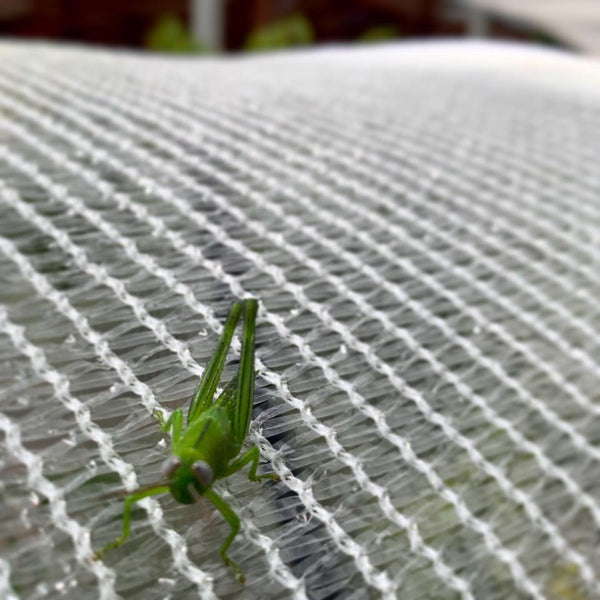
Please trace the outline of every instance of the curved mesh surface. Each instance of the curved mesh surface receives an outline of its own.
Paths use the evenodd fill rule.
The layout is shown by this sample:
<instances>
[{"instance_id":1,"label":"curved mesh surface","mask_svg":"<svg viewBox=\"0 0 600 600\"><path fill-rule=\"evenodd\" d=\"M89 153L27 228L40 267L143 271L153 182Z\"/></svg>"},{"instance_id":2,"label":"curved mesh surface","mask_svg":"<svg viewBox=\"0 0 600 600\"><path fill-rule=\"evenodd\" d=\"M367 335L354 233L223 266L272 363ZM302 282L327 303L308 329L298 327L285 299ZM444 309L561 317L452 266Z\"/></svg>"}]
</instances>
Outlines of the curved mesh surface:
<instances>
[{"instance_id":1,"label":"curved mesh surface","mask_svg":"<svg viewBox=\"0 0 600 600\"><path fill-rule=\"evenodd\" d=\"M9 598L425 598L599 598L600 455L599 348L600 101L598 68L584 60L492 46L410 46L238 59L172 60L82 49L5 43L0 48L0 244L1 526L0 595ZM242 472L216 485L242 518L242 532L230 549L248 576L242 587L217 553L229 529L211 505L183 506L167 496L139 503L128 543L95 562L92 551L119 535L123 505L117 492L156 481L169 444L151 413L185 406L212 351L231 299L251 294L260 298L257 397L249 442L260 445L265 469L280 473L281 483L251 483ZM236 342L228 372L235 370Z\"/></svg>"}]
</instances>

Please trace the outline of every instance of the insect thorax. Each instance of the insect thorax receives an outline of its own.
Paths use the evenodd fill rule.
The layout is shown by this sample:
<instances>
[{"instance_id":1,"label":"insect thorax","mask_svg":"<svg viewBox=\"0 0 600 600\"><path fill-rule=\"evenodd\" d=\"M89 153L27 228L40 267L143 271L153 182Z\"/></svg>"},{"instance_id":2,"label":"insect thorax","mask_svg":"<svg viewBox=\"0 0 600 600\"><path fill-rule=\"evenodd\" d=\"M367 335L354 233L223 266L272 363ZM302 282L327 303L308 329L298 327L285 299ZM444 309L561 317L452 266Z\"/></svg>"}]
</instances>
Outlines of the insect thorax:
<instances>
[{"instance_id":1,"label":"insect thorax","mask_svg":"<svg viewBox=\"0 0 600 600\"><path fill-rule=\"evenodd\" d=\"M238 449L232 438L231 427L226 411L221 408L212 408L199 416L186 428L181 441L174 449L174 453L181 457L184 464L191 465L194 461L202 460L209 464L213 470L214 478L217 479L223 475L229 462L237 454Z\"/></svg>"}]
</instances>

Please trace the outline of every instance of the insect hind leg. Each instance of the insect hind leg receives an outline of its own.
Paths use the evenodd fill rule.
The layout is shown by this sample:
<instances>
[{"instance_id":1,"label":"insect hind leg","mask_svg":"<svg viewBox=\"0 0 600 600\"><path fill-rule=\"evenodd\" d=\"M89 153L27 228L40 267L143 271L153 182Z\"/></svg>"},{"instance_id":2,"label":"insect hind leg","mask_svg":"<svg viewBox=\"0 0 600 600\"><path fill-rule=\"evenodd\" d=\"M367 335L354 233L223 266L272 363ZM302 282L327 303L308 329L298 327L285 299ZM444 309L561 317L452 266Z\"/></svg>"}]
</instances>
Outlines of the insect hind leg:
<instances>
[{"instance_id":1,"label":"insect hind leg","mask_svg":"<svg viewBox=\"0 0 600 600\"><path fill-rule=\"evenodd\" d=\"M229 547L239 532L240 526L240 519L226 501L213 490L210 489L205 491L204 495L215 507L222 515L231 528L231 531L220 549L220 554L223 561L226 565L233 568L239 581L245 583L245 575L242 569L228 556L227 551Z\"/></svg>"}]
</instances>

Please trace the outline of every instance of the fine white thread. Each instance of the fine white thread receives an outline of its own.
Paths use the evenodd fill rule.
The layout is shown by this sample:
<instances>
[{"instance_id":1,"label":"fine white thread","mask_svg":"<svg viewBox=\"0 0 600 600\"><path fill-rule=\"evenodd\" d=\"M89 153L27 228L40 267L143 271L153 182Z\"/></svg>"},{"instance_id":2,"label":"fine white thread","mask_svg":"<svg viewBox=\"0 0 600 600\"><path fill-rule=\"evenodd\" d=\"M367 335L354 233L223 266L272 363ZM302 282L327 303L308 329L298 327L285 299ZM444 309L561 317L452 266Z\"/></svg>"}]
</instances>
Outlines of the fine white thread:
<instances>
[{"instance_id":1,"label":"fine white thread","mask_svg":"<svg viewBox=\"0 0 600 600\"><path fill-rule=\"evenodd\" d=\"M422 197L414 191L382 175L387 172L396 177L403 175L406 179L410 179L410 173L401 163L408 163L422 170L427 166L431 166L431 159L427 157L427 163L419 163L407 153L394 152L392 143L390 153L398 159L399 163L395 163L393 173L386 163L362 152L360 162L353 160L339 151L343 148L337 141L327 138L327 147L320 151L321 155L348 167L368 180L371 180L416 204L422 202ZM484 293L489 298L496 301L512 314L523 320L539 334L549 339L567 354L576 358L596 375L600 377L600 370L596 361L588 354L571 344L549 327L545 327L536 315L516 305L483 282L477 281L466 271L457 265L449 263L449 267L442 263L444 257L428 249L428 255L438 261L445 269L451 268ZM474 203L467 204L459 195L453 194L438 184L432 183L428 189L434 191L447 201L458 203L466 209L481 212ZM597 415L598 406L592 403L583 395L571 386L566 388L579 405ZM418 214L409 212L396 204L394 213L405 219L410 219L428 229L428 233L434 234L431 230L431 224L421 219ZM383 227L387 224L371 211L365 214L358 203L347 209L365 217ZM456 227L461 226L465 223L448 211L441 212L435 205L428 204L428 208L451 221ZM330 170L325 170L318 162L312 162L304 157L299 157L300 162L324 176L332 175ZM565 290L569 290L569 283L547 269L543 269L543 276L556 281ZM520 251L495 245L496 250L503 250L523 261L530 267L532 263L526 259ZM457 241L440 228L439 237L457 247ZM578 319L581 327L597 341L598 337L597 332ZM471 245L467 248L476 259L485 259L478 250ZM580 290L577 295L593 303L593 298L584 290ZM490 261L485 261L486 266L498 273L498 267ZM348 179L338 179L336 184L348 186ZM445 174L445 178L459 182L464 189L464 182ZM500 200L496 195L486 200L496 203ZM376 147L364 141L365 146L376 152ZM546 367L545 371L547 376L552 377L553 370ZM482 234L471 226L474 235L481 238ZM485 200L486 194L477 189L477 197L481 195ZM555 373L554 380L564 386L564 377L562 383ZM380 198L387 208L393 208L385 200ZM543 363L539 358L535 365L540 368ZM318 139L319 134L311 130L311 134ZM326 129L327 123L320 123L319 126ZM545 301L537 293L537 299L541 302ZM590 246L581 247L588 253ZM289 127L296 128L297 124L288 124ZM489 241L492 236L486 236L484 241ZM360 192L365 194L365 189L360 188ZM396 145L401 143L394 137ZM573 264L569 263L573 269L577 270ZM343 138L344 132L338 132ZM460 248L464 248L462 239ZM534 269L541 269L535 264ZM369 170L365 165L372 166ZM375 200L371 192L371 199ZM347 138L356 142L353 138Z\"/></svg>"},{"instance_id":2,"label":"fine white thread","mask_svg":"<svg viewBox=\"0 0 600 600\"><path fill-rule=\"evenodd\" d=\"M36 373L53 387L56 398L69 410L74 414L78 426L83 433L97 444L102 459L109 468L118 474L125 488L130 491L137 486L137 480L132 465L121 459L114 450L112 440L109 435L97 426L92 420L88 407L69 392L69 379L50 366L42 349L34 345L25 337L23 328L11 322L8 318L5 307L0 306L0 331L8 335L17 350L28 357ZM159 504L153 498L147 498L139 503L148 512L148 519L155 533L171 547L175 566L182 575L197 585L199 596L205 600L215 600L212 583L212 576L206 573L189 561L186 552L186 545L184 539L174 531L166 527ZM0 238L0 248L11 259L18 259L20 254L14 245L4 238ZM65 296L52 294L64 311L70 308ZM36 278L39 283L46 280ZM87 559L87 554L79 557ZM90 546L90 557L93 556ZM48 290L49 296L53 290Z\"/></svg>"},{"instance_id":3,"label":"fine white thread","mask_svg":"<svg viewBox=\"0 0 600 600\"><path fill-rule=\"evenodd\" d=\"M226 152L206 142L203 143L203 150L229 162L242 172L252 174L261 180L261 184L277 188L278 192L289 196L317 214L327 222L340 227L358 237L376 252L386 252L394 257L389 248L376 244L372 238L348 225L340 215L334 215L323 210L308 198L301 195L292 188L273 178L266 178L237 157L254 157L257 163L264 162L266 155L257 153L254 149L261 144L273 151L278 147L262 135L254 134L246 128L242 131L241 127L232 127L230 123L215 119L214 114L224 110L220 107L210 113L202 113L202 119L216 124L216 129L201 129L203 136L213 137L221 142L226 143L237 150L237 154ZM546 364L524 344L515 339L503 328L487 323L488 329L500 330L499 335L505 340L532 360L535 367L543 371L553 383L564 389L583 409L595 415L600 415L600 406L592 402L558 372ZM288 177L310 185L312 189L322 193L325 197L336 200L340 207L345 199L329 187L321 185L314 179L307 176L305 172L290 169L285 165L289 162L299 163L329 179L330 170L322 167L319 163L294 151L278 149L285 159L272 166L273 170L283 173ZM334 140L321 152L321 156L337 161L368 178L380 181L379 174L389 169L383 164L374 164L369 161L369 156L361 155L361 164L344 154ZM505 373L500 365L482 356L480 351L467 339L455 334L452 339L465 348L472 357L482 362L504 382L522 397L524 393L519 383ZM315 228L301 224L303 232L338 254L339 245L324 238ZM228 127L239 136L243 135L252 141L252 145L244 145L234 139L218 132ZM434 253L417 239L404 239L405 243L417 247L428 256ZM600 374L597 363L586 355L581 355L581 361L593 372ZM564 290L569 290L569 284L557 274L547 271L547 277L558 282ZM382 285L386 285L392 294L399 288L375 274L376 279L383 281ZM551 251L549 246L542 241L532 240L531 243L539 245L547 252ZM577 294L591 303L593 299L585 289ZM452 201L465 206L461 196L449 197L447 192L445 196ZM480 214L485 214L476 204L470 203L468 209ZM410 259L397 259L392 262L403 266L411 263ZM153 107L158 116L163 112L172 113L166 107ZM171 127L169 131L172 136L180 140L180 134ZM372 277L373 269L365 265L365 275ZM299 130L298 123L286 124L295 131ZM478 311L465 308L477 320ZM362 163L370 164L377 169L366 170ZM509 254L522 256L518 252L508 249ZM572 270L577 270L575 265L567 262L568 267ZM461 181L449 174L446 179ZM403 156L404 162L411 162L410 157ZM448 292L438 285L444 294L448 296ZM440 188L434 187L435 192L441 193ZM514 226L502 221L513 230ZM488 293L488 297L493 297L496 293ZM446 260L445 269L451 264ZM345 259L350 261L346 252ZM418 270L419 278L422 271ZM444 260L442 255L438 260ZM320 137L316 132L315 137ZM337 182L342 185L342 181Z\"/></svg>"},{"instance_id":4,"label":"fine white thread","mask_svg":"<svg viewBox=\"0 0 600 600\"><path fill-rule=\"evenodd\" d=\"M528 587L527 578L513 552L503 549L502 545L487 523L475 518L460 498L445 486L440 478L425 461L420 460L406 441L399 436L392 434L380 411L367 406L362 399L363 410L370 418L375 420L382 435L400 449L404 459L427 477L431 484L437 491L442 490L443 497L454 505L462 521L482 535L490 551L501 560L508 563L516 580L521 586ZM310 423L312 429L320 435L325 436L330 447L335 455L351 467L363 489L366 489L377 498L385 514L401 527L409 532L413 550L421 553L432 561L438 574L446 580L454 576L450 570L444 565L438 553L425 545L418 535L418 529L398 512L390 514L391 505L387 491L369 480L357 459L345 452L335 438L335 432L321 425L301 402L295 406L301 410L304 420ZM272 382L282 389L283 385L280 377L271 374ZM356 395L351 386L346 383L344 388L349 394ZM42 184L40 176L29 169L29 174ZM54 189L54 195L63 195L64 191ZM6 160L15 160L16 156L12 154L10 158L5 154ZM533 594L535 589L532 584L528 591ZM331 371L329 378L339 378ZM453 586L464 585L459 582L452 582ZM81 207L70 206L75 210L81 211ZM33 219L31 212L27 218Z\"/></svg>"},{"instance_id":5,"label":"fine white thread","mask_svg":"<svg viewBox=\"0 0 600 600\"><path fill-rule=\"evenodd\" d=\"M251 148L229 139L229 144L239 150L237 156L217 148L205 140L203 150L235 166L239 171L255 176L261 183L291 197L319 217L319 221L323 221L342 228L357 236L369 247L380 253L388 254L391 262L423 278L460 308L488 330L496 332L501 338L529 358L537 369L542 370L551 381L563 389L585 410L595 415L600 415L600 407L591 401L557 371L547 365L524 344L515 339L503 328L486 320L478 310L469 308L453 293L445 289L430 276L415 268L413 263L407 258L399 259L387 248L375 243L369 236L349 226L339 217L323 210L310 200L275 178L266 178L236 157L241 155L258 157L257 162L264 161L267 156L258 154ZM456 333L441 319L437 318L419 303L411 300L401 288L384 279L371 267L363 263L352 254L346 251L336 242L323 237L316 228L304 224L296 217L287 216L284 209L267 201L260 204L281 217L287 224L300 230L306 235L331 250L334 255L341 257L414 310L421 316L438 327L447 336L467 351L472 358L485 366L532 407L541 412L554 426L561 418L547 409L544 404L534 399L518 381L507 374L499 363L484 356L470 340ZM341 205L343 198L332 190L321 185L316 181L285 167L287 160L283 160L280 164L273 165L273 169L284 173L289 177L310 183L311 188L324 193L330 198L335 197ZM585 448L585 439L573 428L563 422L557 426L570 436L578 449ZM298 155L283 150L284 155L293 157L294 162L300 161L314 167L311 162ZM214 131L202 133L225 142L228 138ZM596 364L583 357L587 367L598 371ZM427 247L415 240L414 245L429 254ZM258 144L261 138L245 132L248 137ZM591 446L592 452L596 452L595 459L600 460L600 452ZM169 128L171 134L178 137L177 132ZM367 314L375 315L371 308ZM341 159L344 164L350 164L347 160ZM186 157L178 156L184 163ZM412 240L407 240L408 245L413 245ZM447 268L452 266L446 261Z\"/></svg>"},{"instance_id":6,"label":"fine white thread","mask_svg":"<svg viewBox=\"0 0 600 600\"><path fill-rule=\"evenodd\" d=\"M499 364L484 357L469 340L454 335L458 342L475 358L479 359L508 385L533 409L541 413L549 423L563 431L572 441L576 448L592 455L594 459L600 461L600 450L591 445L574 427L564 421L544 403L533 396L515 380L507 375ZM253 194L245 184L238 184L225 177L213 169L211 173L217 176L223 181L236 189L241 194L246 196L271 210L279 208L267 201L265 202L260 195ZM282 236L269 232L259 223L247 223L259 230L259 234L267 237L293 254L299 254L298 250L285 243ZM193 189L199 187L188 177L183 176L174 168L169 168L164 162L155 160L157 168L161 168L188 185ZM136 133L144 138L144 134L119 117L93 105L90 109L103 114L107 114L126 129ZM222 201L217 203L224 209L232 213L235 217L244 222L244 214L230 206L218 196L212 195L210 199ZM180 148L163 141L160 145L168 147L170 152L184 163L191 161ZM579 393L573 397L589 409L594 411L593 405ZM128 148L134 155L143 154L142 159L152 161L148 154L133 148ZM91 124L82 124L80 119L70 114L70 118L93 130ZM314 188L319 191L321 187L315 180L309 180ZM311 261L310 266L319 268L321 264L316 261ZM297 226L298 219L288 219L293 226ZM387 319L386 315L380 312L376 316ZM102 138L105 132L94 132ZM273 183L274 179L268 178L264 181ZM301 294L301 290L296 289L296 294ZM354 295L353 300L360 296ZM304 160L301 156L298 160ZM256 258L255 254L250 257ZM153 185L148 182L148 186ZM299 259L302 260L302 254ZM369 273L373 272L372 268Z\"/></svg>"},{"instance_id":7,"label":"fine white thread","mask_svg":"<svg viewBox=\"0 0 600 600\"><path fill-rule=\"evenodd\" d=\"M159 405L151 389L137 378L129 366L114 354L109 345L96 330L92 329L86 318L73 307L66 296L53 288L45 277L39 274L10 241L0 237L0 248L18 267L22 274L44 298L53 303L59 311L73 323L80 334L91 344L100 360L115 371L126 386L140 397L148 412L161 411L166 419L170 413ZM184 366L197 375L201 375L203 370L191 357L185 345L172 337L168 332L164 323L150 316L146 311L141 300L130 296L119 281L109 276L104 268L88 261L85 252L73 245L65 233L55 229L28 206L22 202L23 214L28 214L36 225L42 224L42 231L52 230L54 237L61 240L61 246L66 244L78 261L86 266L85 271L94 275L95 279L120 294L134 310L141 323L150 329L163 344L176 354ZM288 589L297 590L301 597L302 585L281 562L278 553L272 552L267 557L271 570L280 577L279 581ZM185 543L181 537L163 527L165 538L173 549L175 560L183 570L191 564L185 553ZM109 434L105 434L102 443L108 442L112 447L112 441ZM271 549L262 539L258 547ZM130 491L138 486L134 480L127 489ZM0 182L1 194L7 193ZM252 541L257 539L246 536ZM264 540L270 539L263 535Z\"/></svg>"},{"instance_id":8,"label":"fine white thread","mask_svg":"<svg viewBox=\"0 0 600 600\"><path fill-rule=\"evenodd\" d=\"M546 520L542 520L542 525L545 531L551 538L553 544L556 549L564 552L566 542L557 532L556 528ZM528 515L532 520L532 522L538 522L540 517L539 510L531 501L527 504L527 497L520 494L516 496L518 502L525 503ZM548 460L545 456L540 459L540 451L535 445L528 443L534 450L535 454L541 464L548 466ZM490 409L480 397L478 405L482 405L488 416L490 413ZM589 501L589 496L584 500L593 507L594 503ZM465 387L461 384L458 390L464 393ZM502 489L506 491L506 478ZM590 573L589 569L584 569L588 577ZM572 490L575 488L571 484L568 489ZM515 499L514 493L511 497ZM449 432L446 428L445 433ZM513 439L516 437L513 433ZM504 424L508 423L504 420ZM468 451L472 449L467 448ZM496 474L496 481L498 479ZM427 413L424 413L427 417Z\"/></svg>"},{"instance_id":9,"label":"fine white thread","mask_svg":"<svg viewBox=\"0 0 600 600\"><path fill-rule=\"evenodd\" d=\"M599 523L600 519L600 513L593 499L581 489L563 469L559 468L550 461L537 446L522 436L512 425L509 421L500 417L478 396L471 396L471 400L475 399L475 404L482 409L486 418L493 424L501 429L505 430L511 439L526 452L532 453L541 468L549 474L560 479L574 496L576 503L587 507ZM486 326L489 330L493 331L501 337L506 338L506 333L504 329L494 324L489 324L483 317L479 316L480 322ZM446 267L455 271L464 272L465 276L472 278L466 271L447 262ZM80 174L97 183L97 177L93 172L88 175L83 169ZM423 276L434 285L436 280L418 270L418 277ZM401 265L411 272L410 262L403 259ZM44 123L48 127L57 128L54 123ZM94 156L101 160L104 156L94 152ZM470 315L477 319L478 313L474 311ZM389 260L397 260L390 252ZM443 292L444 288L437 284L437 289ZM73 140L73 135L66 132L61 132L65 135L70 135ZM496 367L492 370L497 374L498 368ZM106 192L106 185L101 188ZM79 140L81 145L86 141ZM446 260L440 256L439 260ZM464 386L460 392L464 393ZM368 272L371 267L366 267ZM475 281L476 286L480 283ZM385 281L384 286L389 284Z\"/></svg>"},{"instance_id":10,"label":"fine white thread","mask_svg":"<svg viewBox=\"0 0 600 600\"><path fill-rule=\"evenodd\" d=\"M316 501L310 486L294 477L285 464L279 460L279 474L288 486L299 494L303 501L308 502L307 509L325 524L340 550L353 557L366 581L386 595L394 594L394 586L384 573L378 572L371 564L366 555L366 551L343 531L331 514ZM17 194L0 183L2 198L20 208L27 217L44 231L55 238L83 268L102 283L114 287L115 283L99 266L90 262L82 249L74 246L65 232L58 231L51 224L23 202L18 202ZM320 424L300 400L293 398L279 375L266 372L265 379L276 384L289 400L294 402L295 407L304 409L302 415L311 428L325 438L336 456L355 471L364 474L359 481L363 486L375 486L376 496L381 502L386 501L386 507L391 504L388 494L367 478L358 459L342 450L332 430ZM24 274L33 284L37 281L43 296L53 301L59 310L72 321L84 337L96 345L100 334L89 329L86 320L74 310L66 310L68 299L54 289L36 273L28 262L7 239L0 238L0 246L14 261L19 263ZM149 318L140 300L122 290L118 298L134 308L141 323L152 331L170 350L181 349L181 343L171 337L163 323L156 329L152 327L155 323ZM108 344L102 340L99 356L115 369L124 382L140 395L144 392L152 394L149 390L145 390L127 366L115 356L110 357ZM412 549L432 558L433 565L446 579L454 575L434 550L425 545L415 529L411 542ZM208 308L198 303L190 289L179 283L179 293L183 293L188 302L193 298L192 308L205 315L211 326L220 333L222 326ZM187 354L181 351L176 353L183 365L195 374L202 374L202 368ZM266 456L275 459L278 455L265 438L255 432L254 438L264 451ZM392 521L407 530L410 522L398 512ZM163 272L149 256L144 257L154 271ZM232 344L233 350L239 353L240 343L237 337ZM147 402L148 406L155 407L157 402L152 395ZM257 365L266 371L266 366L258 359ZM126 251L130 252L135 245L126 244Z\"/></svg>"},{"instance_id":11,"label":"fine white thread","mask_svg":"<svg viewBox=\"0 0 600 600\"><path fill-rule=\"evenodd\" d=\"M477 129L472 130L468 142L468 161L464 160L458 151L448 154L448 147L456 148L457 128L464 128L464 122L454 123L455 128L425 128L422 122L417 133L403 123L401 140L393 134L400 131L389 122L385 129L374 135L373 139L398 148L405 147L404 141L411 138L415 145L410 148L423 156L426 161L436 160L436 152L430 152L425 156L420 143L423 135L427 134L428 148L440 150L448 159L456 159L460 165L460 173L467 179L471 174L479 200L486 201L485 195L481 196L481 186L495 188L500 194L494 196L493 201L505 203L504 193L507 170L513 175L523 174L518 183L537 196L550 197L565 211L552 211L540 202L535 204L534 220L537 224L540 214L545 212L555 219L569 221L575 225L574 230L587 229L591 239L597 239L597 232L587 223L590 217L596 221L600 215L597 209L595 191L599 179L590 177L593 173L581 172L584 166L577 156L562 154L559 162L546 152L547 146L539 143L533 138L528 137L525 145L519 137L499 135L494 130L486 128L484 138L479 137ZM521 211L521 201L531 202L531 197L527 193L520 196L518 207L514 207L517 227ZM482 180L481 175L469 169L469 164L479 165L484 169L486 179ZM374 96L362 99L364 109L373 110ZM480 153L490 152L490 147L494 148L493 161L480 159ZM547 231L555 236L561 236L565 233L552 224ZM311 108L292 102L289 106L301 108L304 116ZM586 254L592 251L597 256L594 245L581 246ZM536 185L542 172L545 184L543 191ZM574 213L581 217L575 223L568 218L567 213ZM576 181L570 181L565 177L574 172L580 174ZM576 194L579 202L570 202L563 199L572 197ZM497 176L493 182L486 178L494 172ZM577 237L568 236L569 241L577 244ZM358 129L351 123L351 129L361 137ZM560 260L559 252L552 252L553 258ZM335 108L344 108L341 101ZM446 169L451 170L451 166L446 162ZM357 87L356 92L360 95L361 90ZM446 146L440 145L445 140ZM581 156L587 160L591 157ZM572 265L577 269L580 265Z\"/></svg>"},{"instance_id":12,"label":"fine white thread","mask_svg":"<svg viewBox=\"0 0 600 600\"><path fill-rule=\"evenodd\" d=\"M557 370L545 362L525 343L519 341L504 328L486 320L478 310L467 305L456 294L440 285L435 279L414 265L410 258L400 258L387 246L377 243L368 235L343 218L339 212L335 214L325 210L289 186L277 180L277 190L289 196L319 216L318 222L326 222L342 229L361 240L368 248L385 257L390 264L394 264L415 274L432 286L462 312L468 314L479 324L494 332L506 343L520 352L555 384L569 394L581 408L595 415L600 415L600 406L592 402ZM248 166L236 157L253 158L257 164L263 163L267 155L255 152L256 147L262 146L272 151L279 147L263 135L252 130L248 118L244 119L244 126L232 124L232 120L236 121L240 119L239 115L228 113L220 106L210 111L198 111L202 119L215 124L215 129L201 128L197 133L205 137L214 138L236 150L236 155L219 151L218 155L235 164L243 172L249 172ZM339 162L366 177L372 177L372 172L387 171L387 165L374 162L369 155L361 154L361 160L359 164L342 152L338 142L334 140L323 146L319 153L319 157ZM566 259L543 240L533 237L525 231L520 236L523 241L538 247L558 262L564 263L569 272L582 272L590 283L595 283L592 271ZM520 231L519 224L524 215L529 215L542 229L547 220L521 206L519 208L519 219L511 222L494 218L494 225L510 228L511 232ZM546 226L545 230L589 255L589 247L582 244L569 233L575 223L568 221L569 227L566 233L559 229ZM445 271L452 266L449 261L426 246L417 238L403 240L406 244L429 256L435 256ZM296 143L299 139L298 134L307 135L301 123L280 119L271 114L268 119L282 128L293 129ZM283 160L273 165L273 169L300 181L307 181L303 174L286 167L288 161ZM502 195L489 197L478 181L477 198L484 204L504 203ZM468 188L461 179L447 172L443 178L454 183L459 190L466 189L475 192L474 188ZM301 155L291 152L289 157L314 170L316 163L308 161ZM592 372L600 374L597 363L591 362L586 354L580 358ZM591 306L595 306L595 301L586 289L577 291L577 297L586 299ZM468 209L476 212L489 220L490 216L481 211L479 203L469 203ZM177 117L165 106L153 107L155 111L166 112L174 121ZM469 354L476 353L475 358L480 361L480 351L471 343L471 348L466 348ZM310 130L311 137L326 143L321 132ZM497 293L491 292L483 281L481 287L492 301ZM462 197L450 196L446 193L444 197L463 206ZM514 386L513 380L501 371L501 380L509 382L509 386ZM333 190L323 188L328 198L339 197ZM461 166L461 175L469 174L468 166L462 161ZM319 240L324 246L334 245L320 234ZM251 145L238 142L236 138L242 136L251 141ZM214 148L205 142L202 149L210 154ZM435 152L433 157L427 157L428 165L435 167ZM228 121L215 118L214 114L227 114ZM312 188L317 189L320 185L313 180L308 180ZM403 154L403 160L415 165L413 159ZM456 335L456 343L464 344L462 336ZM233 135L228 136L221 134L222 130L230 130ZM566 290L569 286L561 278L561 287ZM531 198L525 196L522 202L531 203ZM367 172L364 168L365 164L374 167ZM270 184L272 180L265 181L263 176L261 182ZM276 131L273 138L282 137ZM402 147L407 146L403 135ZM491 182L487 181L483 184L488 188ZM383 285L390 286L390 282L386 281ZM284 150L284 158L289 152Z\"/></svg>"},{"instance_id":13,"label":"fine white thread","mask_svg":"<svg viewBox=\"0 0 600 600\"><path fill-rule=\"evenodd\" d=\"M446 489L444 497L454 505L462 521L469 526L474 528L483 535L488 548L493 553L497 552L498 541L490 530L489 525L474 519L462 501L452 492ZM527 586L527 581L524 580L522 569L512 553L500 553L499 558L505 562L511 560L509 564L515 580L523 586ZM440 485L439 477L431 474L429 465L422 463L414 454L410 457L419 470L427 476L434 489L438 490ZM554 545L563 552L565 551L565 542L557 534L557 530L548 522L544 520L542 524L547 534L553 536ZM405 449L405 441L392 435L387 435L401 450L406 461L407 455ZM528 514L532 520L539 520L540 511L530 503ZM577 557L578 561L582 566L585 579L592 580L591 571L582 561L582 557ZM504 478L504 491L506 488L506 478ZM426 404L426 410L430 412L430 408ZM365 413L373 419L373 414ZM498 472L495 477L498 481ZM384 426L388 428L384 420ZM521 495L520 500L524 500ZM531 588L528 592L532 593Z\"/></svg>"},{"instance_id":14,"label":"fine white thread","mask_svg":"<svg viewBox=\"0 0 600 600\"><path fill-rule=\"evenodd\" d=\"M10 564L7 560L0 558L0 598L3 598L7 600L18 600L19 596L15 592L11 585L10 581L10 577L11 571Z\"/></svg>"},{"instance_id":15,"label":"fine white thread","mask_svg":"<svg viewBox=\"0 0 600 600\"><path fill-rule=\"evenodd\" d=\"M437 491L441 491L443 497L455 506L459 517L464 523L473 528L483 536L489 550L503 562L508 562L514 577L523 586L527 587L526 575L512 551L505 550L488 524L474 517L460 498L445 486L441 480L428 464L418 458L404 439L394 435L390 431L380 412L371 410L367 406L365 410L370 417L374 418L385 438L391 439L397 447L401 450L403 458L427 477L429 482ZM367 486L370 492L378 498L380 504L384 504L384 512L389 518L389 503L383 495L385 491L368 481L361 466L354 464L353 469L363 488ZM327 441L334 452L339 457L342 450L332 434ZM405 520L401 520L399 515L393 515L394 521L407 530L411 525ZM422 541L414 547L418 550L425 551L427 556L437 559L440 558L426 549L421 548ZM445 578L450 574L441 566L437 566ZM528 593L534 593L535 588L531 585ZM323 429L318 427L317 431L323 435ZM305 413L305 418L313 417L309 413ZM27 214L28 219L33 219L33 215ZM412 540L419 540L413 535ZM590 569L584 569L587 574ZM351 392L346 384L346 389Z\"/></svg>"},{"instance_id":16,"label":"fine white thread","mask_svg":"<svg viewBox=\"0 0 600 600\"><path fill-rule=\"evenodd\" d=\"M94 574L98 582L99 597L104 600L112 600L119 597L114 588L116 577L115 572L99 561L94 561L90 538L90 532L86 527L81 525L74 519L68 516L63 491L59 489L43 475L43 463L42 459L25 448L21 441L21 432L19 426L8 418L4 413L0 413L0 429L5 433L5 440L4 445L10 454L27 468L27 484L29 488L44 496L49 502L51 519L54 526L67 534L72 540L75 550L75 558L80 565ZM8 563L2 559L0 573L0 590L3 598L16 598L10 587ZM6 321L6 309L0 304L0 330L12 337L11 328L15 326ZM35 354L32 360L38 362L41 358L40 368L44 368L42 355Z\"/></svg>"}]
</instances>

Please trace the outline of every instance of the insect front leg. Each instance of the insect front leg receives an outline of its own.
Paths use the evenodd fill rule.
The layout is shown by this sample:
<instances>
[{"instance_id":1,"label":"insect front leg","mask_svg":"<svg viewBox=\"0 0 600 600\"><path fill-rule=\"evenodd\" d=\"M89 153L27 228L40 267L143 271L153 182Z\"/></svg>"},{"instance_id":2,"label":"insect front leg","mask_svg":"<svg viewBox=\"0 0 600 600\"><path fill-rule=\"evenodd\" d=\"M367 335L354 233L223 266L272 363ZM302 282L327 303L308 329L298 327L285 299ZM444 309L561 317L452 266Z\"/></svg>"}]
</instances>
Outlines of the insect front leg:
<instances>
[{"instance_id":1,"label":"insect front leg","mask_svg":"<svg viewBox=\"0 0 600 600\"><path fill-rule=\"evenodd\" d=\"M220 549L220 554L224 563L234 569L236 575L240 582L245 583L245 575L239 565L230 559L227 553L229 547L238 533L240 528L240 521L237 515L225 500L218 495L214 490L209 489L204 492L205 497L210 500L215 507L222 515L231 528L231 532L222 545Z\"/></svg>"},{"instance_id":2,"label":"insect front leg","mask_svg":"<svg viewBox=\"0 0 600 600\"><path fill-rule=\"evenodd\" d=\"M158 420L162 431L168 434L171 430L172 445L175 446L180 440L183 427L183 411L180 409L176 409L166 421L162 412L158 410L154 411L154 415Z\"/></svg>"},{"instance_id":3,"label":"insect front leg","mask_svg":"<svg viewBox=\"0 0 600 600\"><path fill-rule=\"evenodd\" d=\"M228 466L227 475L229 475L236 472L242 468L247 464L252 462L249 473L249 479L252 481L260 481L264 479L272 479L277 481L281 480L278 474L271 473L257 476L256 473L260 457L260 451L257 445L248 450Z\"/></svg>"},{"instance_id":4,"label":"insect front leg","mask_svg":"<svg viewBox=\"0 0 600 600\"><path fill-rule=\"evenodd\" d=\"M124 502L123 525L122 534L114 541L104 546L101 550L97 551L94 555L95 560L101 559L104 554L108 551L116 548L123 544L128 537L130 532L131 509L133 504L144 498L164 493L169 491L169 486L158 486L156 487L133 493L126 497Z\"/></svg>"}]
</instances>

